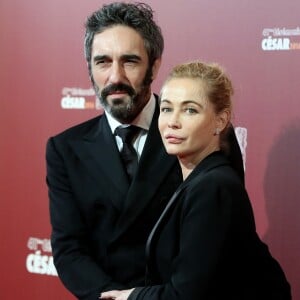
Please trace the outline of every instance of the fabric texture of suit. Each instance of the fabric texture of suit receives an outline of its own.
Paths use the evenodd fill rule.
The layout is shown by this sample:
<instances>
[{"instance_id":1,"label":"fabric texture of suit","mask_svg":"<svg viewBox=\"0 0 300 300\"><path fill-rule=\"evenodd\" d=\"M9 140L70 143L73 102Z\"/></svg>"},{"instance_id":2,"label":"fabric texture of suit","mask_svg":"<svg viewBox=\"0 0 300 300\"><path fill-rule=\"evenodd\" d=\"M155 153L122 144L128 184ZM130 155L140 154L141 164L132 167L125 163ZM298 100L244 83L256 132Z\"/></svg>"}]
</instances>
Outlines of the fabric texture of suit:
<instances>
[{"instance_id":1,"label":"fabric texture of suit","mask_svg":"<svg viewBox=\"0 0 300 300\"><path fill-rule=\"evenodd\" d=\"M137 287L127 300L197 300L201 299L210 300L286 300L291 299L290 287L281 268L278 263L271 255L267 247L259 238L256 232L254 218L250 202L241 180L233 170L222 152L214 152L202 161L181 185L171 199L159 220L156 224L147 242L147 287Z\"/></svg>"},{"instance_id":2,"label":"fabric texture of suit","mask_svg":"<svg viewBox=\"0 0 300 300\"><path fill-rule=\"evenodd\" d=\"M143 284L145 276L145 246L148 235L174 192L183 180L177 159L166 154L159 133L157 123L159 110L157 106L139 163L137 173L129 187L118 149L105 115L103 115L76 126L48 140L46 152L47 166L47 183L49 188L50 210L52 229L51 243L54 260L59 276L66 287L79 299L98 299L101 291L117 288L127 288Z\"/></svg>"}]
</instances>

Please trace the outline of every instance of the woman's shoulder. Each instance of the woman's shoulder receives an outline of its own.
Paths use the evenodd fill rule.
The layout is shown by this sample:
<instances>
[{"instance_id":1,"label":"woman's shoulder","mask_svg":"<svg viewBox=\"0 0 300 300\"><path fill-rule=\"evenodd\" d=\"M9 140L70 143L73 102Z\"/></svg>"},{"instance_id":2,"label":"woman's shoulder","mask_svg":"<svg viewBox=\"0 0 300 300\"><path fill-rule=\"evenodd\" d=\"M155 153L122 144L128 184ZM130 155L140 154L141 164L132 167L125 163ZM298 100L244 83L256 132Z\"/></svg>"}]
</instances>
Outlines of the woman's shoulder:
<instances>
[{"instance_id":1,"label":"woman's shoulder","mask_svg":"<svg viewBox=\"0 0 300 300\"><path fill-rule=\"evenodd\" d=\"M222 162L204 170L202 170L194 174L192 179L191 179L186 183L184 197L185 208L190 207L201 206L206 203L212 206L217 203L221 203L226 206L230 205L234 202L238 202L248 197L242 181L236 172L231 167L228 163Z\"/></svg>"},{"instance_id":2,"label":"woman's shoulder","mask_svg":"<svg viewBox=\"0 0 300 300\"><path fill-rule=\"evenodd\" d=\"M231 185L244 185L236 171L231 167L230 163L224 154L220 152L216 152L204 159L192 172L187 180L187 184L191 186L207 187L211 187Z\"/></svg>"}]
</instances>

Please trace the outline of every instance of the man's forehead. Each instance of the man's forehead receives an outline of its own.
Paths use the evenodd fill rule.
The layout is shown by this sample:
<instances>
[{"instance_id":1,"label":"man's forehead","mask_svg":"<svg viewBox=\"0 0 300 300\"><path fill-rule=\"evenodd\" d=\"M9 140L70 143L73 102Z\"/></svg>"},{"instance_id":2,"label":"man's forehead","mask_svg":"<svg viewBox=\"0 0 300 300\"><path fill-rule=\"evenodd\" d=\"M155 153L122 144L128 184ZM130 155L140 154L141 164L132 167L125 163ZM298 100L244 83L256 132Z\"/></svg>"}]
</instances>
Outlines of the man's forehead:
<instances>
[{"instance_id":1,"label":"man's forehead","mask_svg":"<svg viewBox=\"0 0 300 300\"><path fill-rule=\"evenodd\" d=\"M127 49L136 48L140 48L144 49L144 42L141 36L138 32L131 28L124 26L114 26L103 31L99 33L95 34L93 44L98 47L105 48L122 48Z\"/></svg>"}]
</instances>

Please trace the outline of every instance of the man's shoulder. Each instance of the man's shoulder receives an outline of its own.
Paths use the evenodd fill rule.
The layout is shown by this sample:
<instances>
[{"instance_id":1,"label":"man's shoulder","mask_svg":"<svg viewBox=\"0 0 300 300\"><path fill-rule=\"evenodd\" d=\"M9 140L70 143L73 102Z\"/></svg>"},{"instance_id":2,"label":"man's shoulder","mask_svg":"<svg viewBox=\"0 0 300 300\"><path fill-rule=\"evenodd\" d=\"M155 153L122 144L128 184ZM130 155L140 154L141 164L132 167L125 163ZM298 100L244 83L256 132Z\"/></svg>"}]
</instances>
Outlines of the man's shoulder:
<instances>
[{"instance_id":1,"label":"man's shoulder","mask_svg":"<svg viewBox=\"0 0 300 300\"><path fill-rule=\"evenodd\" d=\"M64 139L74 137L80 137L87 134L88 133L93 129L99 126L99 122L103 119L104 114L102 114L98 116L68 128L59 133L54 136L55 139Z\"/></svg>"}]
</instances>

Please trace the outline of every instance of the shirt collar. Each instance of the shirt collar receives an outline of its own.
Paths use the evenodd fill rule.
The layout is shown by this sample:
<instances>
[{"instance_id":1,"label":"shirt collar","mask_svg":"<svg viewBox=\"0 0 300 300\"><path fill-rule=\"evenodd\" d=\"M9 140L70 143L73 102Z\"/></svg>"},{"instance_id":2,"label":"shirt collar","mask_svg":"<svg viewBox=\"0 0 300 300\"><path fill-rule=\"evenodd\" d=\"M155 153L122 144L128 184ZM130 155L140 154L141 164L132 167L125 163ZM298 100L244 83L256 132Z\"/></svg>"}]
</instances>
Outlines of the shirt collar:
<instances>
[{"instance_id":1,"label":"shirt collar","mask_svg":"<svg viewBox=\"0 0 300 300\"><path fill-rule=\"evenodd\" d=\"M135 118L131 124L123 124L116 120L110 113L105 110L105 113L110 127L112 131L113 134L118 126L120 126L135 125L148 131L149 130L152 119L155 109L156 102L155 97L152 93L151 96L148 102L143 109L139 115Z\"/></svg>"}]
</instances>

